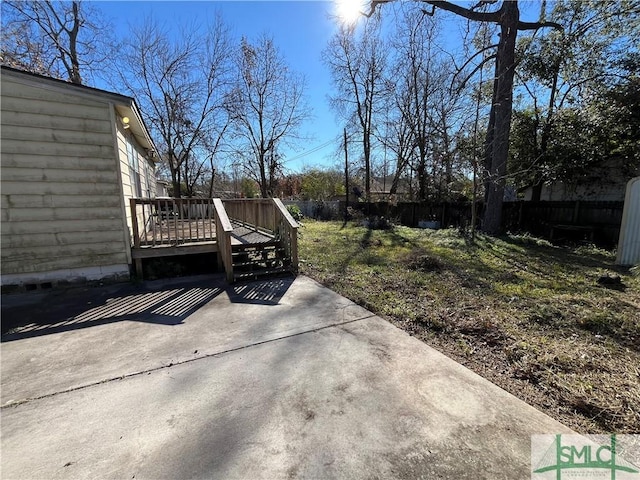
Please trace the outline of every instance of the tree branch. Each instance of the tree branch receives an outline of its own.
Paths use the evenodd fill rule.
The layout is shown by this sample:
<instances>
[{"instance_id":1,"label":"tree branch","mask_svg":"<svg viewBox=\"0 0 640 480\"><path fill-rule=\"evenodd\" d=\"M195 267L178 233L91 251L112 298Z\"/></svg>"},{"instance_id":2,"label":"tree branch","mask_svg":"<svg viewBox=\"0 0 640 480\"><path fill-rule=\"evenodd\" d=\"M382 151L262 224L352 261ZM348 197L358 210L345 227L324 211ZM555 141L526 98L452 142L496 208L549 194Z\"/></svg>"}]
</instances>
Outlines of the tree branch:
<instances>
[{"instance_id":1,"label":"tree branch","mask_svg":"<svg viewBox=\"0 0 640 480\"><path fill-rule=\"evenodd\" d=\"M488 50L498 47L498 45L497 44L493 44L479 50L470 57L461 67L457 69L458 71L456 75L462 71L474 58ZM484 59L481 65L485 63ZM495 55L492 56L495 57Z\"/></svg>"},{"instance_id":2,"label":"tree branch","mask_svg":"<svg viewBox=\"0 0 640 480\"><path fill-rule=\"evenodd\" d=\"M498 23L500 19L500 11L492 12L477 12L467 8L462 7L445 0L421 0L422 2L456 14L472 20Z\"/></svg>"},{"instance_id":3,"label":"tree branch","mask_svg":"<svg viewBox=\"0 0 640 480\"><path fill-rule=\"evenodd\" d=\"M537 30L541 28L550 27L554 28L561 31L564 31L564 27L558 23L549 21L543 22L528 22L518 21L518 30Z\"/></svg>"},{"instance_id":4,"label":"tree branch","mask_svg":"<svg viewBox=\"0 0 640 480\"><path fill-rule=\"evenodd\" d=\"M485 22L500 23L502 8L494 12L479 12L474 10L483 4L495 4L498 0L482 0L477 4L470 8L466 8L452 3L446 0L419 0L422 2L432 6L431 12L422 10L425 15L433 16L436 7L456 14L470 20ZM536 30L546 27L551 27L562 31L564 28L559 24L555 22L525 22L519 21L517 26L518 30ZM370 18L374 13L378 5L392 2L393 0L371 0L369 13L361 12L365 17Z\"/></svg>"},{"instance_id":5,"label":"tree branch","mask_svg":"<svg viewBox=\"0 0 640 480\"><path fill-rule=\"evenodd\" d=\"M361 12L362 15L368 18L369 18L374 14L376 9L379 4L382 4L389 3L396 0L372 0L370 5L370 9L369 12Z\"/></svg>"},{"instance_id":6,"label":"tree branch","mask_svg":"<svg viewBox=\"0 0 640 480\"><path fill-rule=\"evenodd\" d=\"M478 71L489 61L493 60L497 58L497 53L493 53L495 54L490 55L483 59L481 63L476 66L463 80L457 90L458 93L464 88L471 77ZM462 71L460 69L454 76L454 80L457 75Z\"/></svg>"}]
</instances>

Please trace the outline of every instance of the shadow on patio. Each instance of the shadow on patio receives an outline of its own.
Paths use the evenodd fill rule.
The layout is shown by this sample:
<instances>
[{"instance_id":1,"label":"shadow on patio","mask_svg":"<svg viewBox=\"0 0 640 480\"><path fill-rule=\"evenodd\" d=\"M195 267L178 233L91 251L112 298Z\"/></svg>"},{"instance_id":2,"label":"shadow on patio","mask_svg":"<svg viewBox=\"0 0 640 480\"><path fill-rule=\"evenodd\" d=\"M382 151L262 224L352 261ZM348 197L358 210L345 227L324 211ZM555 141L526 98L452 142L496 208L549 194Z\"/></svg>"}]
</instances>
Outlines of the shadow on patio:
<instances>
[{"instance_id":1,"label":"shadow on patio","mask_svg":"<svg viewBox=\"0 0 640 480\"><path fill-rule=\"evenodd\" d=\"M232 303L238 303L264 305L277 305L295 280L295 277L282 278L256 281L249 283L243 283L232 285L227 289L229 298Z\"/></svg>"},{"instance_id":2,"label":"shadow on patio","mask_svg":"<svg viewBox=\"0 0 640 480\"><path fill-rule=\"evenodd\" d=\"M3 333L1 341L6 342L101 325L122 321L132 321L152 323L160 325L179 325L190 315L224 291L224 284L197 286L192 283L188 285L174 285L152 291L136 289L133 293L131 288L125 287L105 298L104 294L93 292L83 298L74 297L72 292L45 297L39 304L11 309L3 307L3 330L10 329L6 334Z\"/></svg>"}]
</instances>

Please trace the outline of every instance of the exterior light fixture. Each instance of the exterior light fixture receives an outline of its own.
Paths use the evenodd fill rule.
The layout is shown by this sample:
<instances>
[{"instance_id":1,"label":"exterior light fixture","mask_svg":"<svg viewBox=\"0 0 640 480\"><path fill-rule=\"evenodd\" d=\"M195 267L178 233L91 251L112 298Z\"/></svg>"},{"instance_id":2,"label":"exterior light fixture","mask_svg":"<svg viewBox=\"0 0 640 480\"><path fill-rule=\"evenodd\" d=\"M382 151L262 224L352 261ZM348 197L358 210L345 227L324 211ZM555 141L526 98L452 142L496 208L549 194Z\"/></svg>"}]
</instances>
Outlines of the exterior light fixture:
<instances>
[{"instance_id":1,"label":"exterior light fixture","mask_svg":"<svg viewBox=\"0 0 640 480\"><path fill-rule=\"evenodd\" d=\"M124 129L126 129L130 128L129 121L130 123L130 121L129 117L125 117L127 116L123 117L122 118L121 120L124 127Z\"/></svg>"}]
</instances>

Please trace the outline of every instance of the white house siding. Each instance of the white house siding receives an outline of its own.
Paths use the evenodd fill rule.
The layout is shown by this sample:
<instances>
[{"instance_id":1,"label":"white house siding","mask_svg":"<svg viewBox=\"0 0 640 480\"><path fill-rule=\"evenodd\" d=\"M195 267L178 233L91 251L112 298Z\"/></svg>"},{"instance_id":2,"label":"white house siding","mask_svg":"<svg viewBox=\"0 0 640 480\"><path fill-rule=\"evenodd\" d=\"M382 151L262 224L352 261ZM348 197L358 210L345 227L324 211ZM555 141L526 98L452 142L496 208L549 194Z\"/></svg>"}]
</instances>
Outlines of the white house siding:
<instances>
[{"instance_id":1,"label":"white house siding","mask_svg":"<svg viewBox=\"0 0 640 480\"><path fill-rule=\"evenodd\" d=\"M122 184L122 190L125 201L126 218L130 237L133 231L130 204L130 199L139 197L144 198L154 198L156 195L156 188L155 167L153 161L147 158L148 156L147 151L141 147L136 141L133 135L126 129L122 128L121 122L117 122L118 126L117 135L118 151ZM127 149L127 143L135 150L138 157L138 173L140 177L140 195L136 194L135 179L131 179L131 169L129 163L129 155ZM140 226L143 221L142 210L138 207L138 220ZM146 219L150 219L150 207L146 207Z\"/></svg>"},{"instance_id":2,"label":"white house siding","mask_svg":"<svg viewBox=\"0 0 640 480\"><path fill-rule=\"evenodd\" d=\"M39 86L35 80L23 82L3 73L2 80L1 127L2 137L1 147L1 268L3 285L37 283L47 281L89 279L128 275L126 236L122 219L121 195L112 126L112 103L84 94L74 95L70 88L62 89Z\"/></svg>"}]
</instances>

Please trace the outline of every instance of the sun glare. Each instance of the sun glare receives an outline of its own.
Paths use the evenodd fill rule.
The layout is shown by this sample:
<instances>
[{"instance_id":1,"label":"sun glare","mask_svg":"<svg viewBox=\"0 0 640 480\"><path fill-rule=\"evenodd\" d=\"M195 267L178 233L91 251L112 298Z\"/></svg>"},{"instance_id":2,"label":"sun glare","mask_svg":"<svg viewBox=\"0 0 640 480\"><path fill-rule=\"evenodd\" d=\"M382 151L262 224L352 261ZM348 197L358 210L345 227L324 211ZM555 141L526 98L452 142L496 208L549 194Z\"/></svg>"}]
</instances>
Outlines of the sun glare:
<instances>
[{"instance_id":1,"label":"sun glare","mask_svg":"<svg viewBox=\"0 0 640 480\"><path fill-rule=\"evenodd\" d=\"M364 9L363 0L336 0L336 5L337 13L339 17L343 22L351 24L356 22L361 15Z\"/></svg>"}]
</instances>

